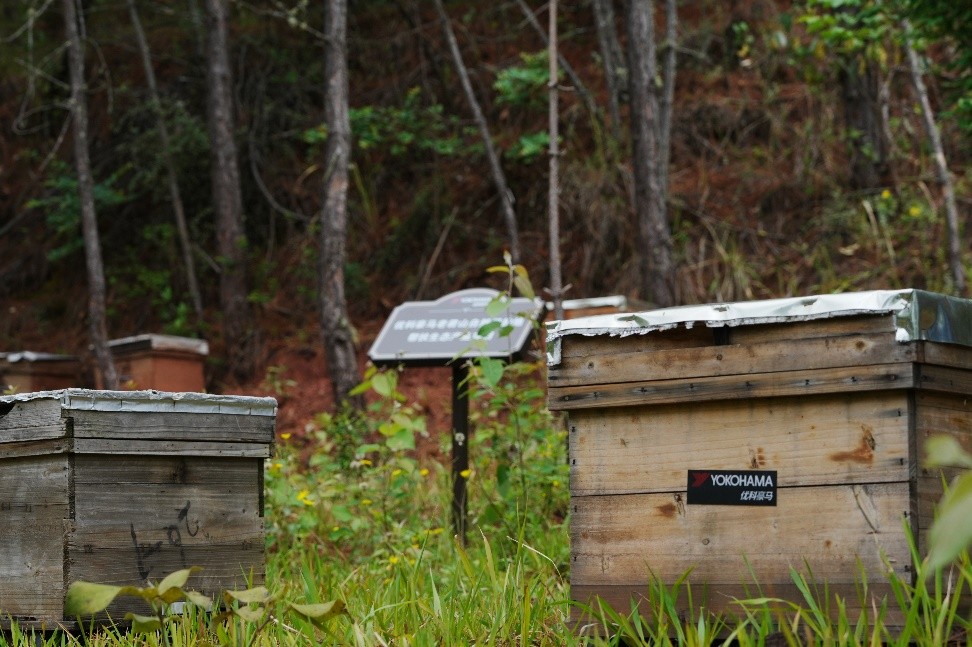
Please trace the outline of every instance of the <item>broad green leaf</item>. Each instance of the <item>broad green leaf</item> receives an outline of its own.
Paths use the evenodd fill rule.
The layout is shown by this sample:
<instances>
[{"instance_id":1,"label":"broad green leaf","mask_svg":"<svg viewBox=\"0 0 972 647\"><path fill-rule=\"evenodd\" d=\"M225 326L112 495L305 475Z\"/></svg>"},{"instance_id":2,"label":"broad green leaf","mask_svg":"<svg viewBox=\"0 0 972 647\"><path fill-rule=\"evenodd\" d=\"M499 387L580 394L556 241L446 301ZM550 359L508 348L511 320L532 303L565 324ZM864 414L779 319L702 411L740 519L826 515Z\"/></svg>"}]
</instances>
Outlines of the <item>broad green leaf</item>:
<instances>
[{"instance_id":1,"label":"broad green leaf","mask_svg":"<svg viewBox=\"0 0 972 647\"><path fill-rule=\"evenodd\" d=\"M86 616L95 614L105 609L122 592L123 587L79 581L71 584L66 594L64 606L64 613L66 617Z\"/></svg>"},{"instance_id":2,"label":"broad green leaf","mask_svg":"<svg viewBox=\"0 0 972 647\"><path fill-rule=\"evenodd\" d=\"M356 396L361 395L368 392L372 387L372 383L370 379L366 379L353 388L349 392L349 396Z\"/></svg>"},{"instance_id":3,"label":"broad green leaf","mask_svg":"<svg viewBox=\"0 0 972 647\"><path fill-rule=\"evenodd\" d=\"M389 448L395 451L402 451L415 449L415 445L414 434L410 428L401 428L396 432L387 438L386 443Z\"/></svg>"},{"instance_id":4,"label":"broad green leaf","mask_svg":"<svg viewBox=\"0 0 972 647\"><path fill-rule=\"evenodd\" d=\"M334 600L326 603L312 604L304 604L288 603L291 609L301 615L311 620L314 624L318 625L344 612L344 603L340 600Z\"/></svg>"},{"instance_id":5,"label":"broad green leaf","mask_svg":"<svg viewBox=\"0 0 972 647\"><path fill-rule=\"evenodd\" d=\"M530 299L534 299L536 295L532 284L527 276L523 275L518 275L513 278L514 284L522 296Z\"/></svg>"},{"instance_id":6,"label":"broad green leaf","mask_svg":"<svg viewBox=\"0 0 972 647\"><path fill-rule=\"evenodd\" d=\"M132 622L132 630L137 633L150 633L161 629L161 622L158 617L140 615L128 612L125 616L125 620Z\"/></svg>"},{"instance_id":7,"label":"broad green leaf","mask_svg":"<svg viewBox=\"0 0 972 647\"><path fill-rule=\"evenodd\" d=\"M509 308L509 297L503 294L500 294L488 303L485 309L486 314L491 317L496 317L504 313Z\"/></svg>"},{"instance_id":8,"label":"broad green leaf","mask_svg":"<svg viewBox=\"0 0 972 647\"><path fill-rule=\"evenodd\" d=\"M372 388L380 395L386 397L390 397L395 390L397 381L395 374L391 372L382 372L374 375L371 381Z\"/></svg>"},{"instance_id":9,"label":"broad green leaf","mask_svg":"<svg viewBox=\"0 0 972 647\"><path fill-rule=\"evenodd\" d=\"M189 568L176 571L166 576L156 587L160 597L164 595L169 589L176 588L182 588L186 583L192 573L202 570L201 567L194 566Z\"/></svg>"},{"instance_id":10,"label":"broad green leaf","mask_svg":"<svg viewBox=\"0 0 972 647\"><path fill-rule=\"evenodd\" d=\"M271 601L271 597L266 587L262 586L258 586L249 589L233 591L230 590L224 591L224 597L228 603L234 600L246 604L254 603L261 604Z\"/></svg>"},{"instance_id":11,"label":"broad green leaf","mask_svg":"<svg viewBox=\"0 0 972 647\"><path fill-rule=\"evenodd\" d=\"M491 386L496 386L502 378L504 370L504 363L500 360L493 358L484 357L479 359L479 364L482 371L483 379Z\"/></svg>"},{"instance_id":12,"label":"broad green leaf","mask_svg":"<svg viewBox=\"0 0 972 647\"><path fill-rule=\"evenodd\" d=\"M972 468L972 457L966 452L958 441L952 436L943 434L931 437L926 443L926 464L930 466L956 466L968 468Z\"/></svg>"},{"instance_id":13,"label":"broad green leaf","mask_svg":"<svg viewBox=\"0 0 972 647\"><path fill-rule=\"evenodd\" d=\"M412 419L412 430L425 436L428 436L426 420L424 416L418 415Z\"/></svg>"},{"instance_id":14,"label":"broad green leaf","mask_svg":"<svg viewBox=\"0 0 972 647\"><path fill-rule=\"evenodd\" d=\"M185 592L186 598L194 605L208 611L212 610L213 602L208 596L195 591L189 590Z\"/></svg>"},{"instance_id":15,"label":"broad green leaf","mask_svg":"<svg viewBox=\"0 0 972 647\"><path fill-rule=\"evenodd\" d=\"M233 613L246 621L255 623L261 621L265 615L266 609L263 607L242 606L233 610Z\"/></svg>"},{"instance_id":16,"label":"broad green leaf","mask_svg":"<svg viewBox=\"0 0 972 647\"><path fill-rule=\"evenodd\" d=\"M944 496L938 507L938 515L933 524L929 533L930 547L928 559L929 567L928 574L946 565L956 558L961 551L967 547L972 539L972 473L965 473L956 480Z\"/></svg>"},{"instance_id":17,"label":"broad green leaf","mask_svg":"<svg viewBox=\"0 0 972 647\"><path fill-rule=\"evenodd\" d=\"M480 337L486 337L493 331L498 329L502 326L501 322L497 320L493 320L481 326L477 331L477 335Z\"/></svg>"},{"instance_id":18,"label":"broad green leaf","mask_svg":"<svg viewBox=\"0 0 972 647\"><path fill-rule=\"evenodd\" d=\"M171 587L163 593L156 591L156 595L152 599L158 599L167 604L171 604L185 599L185 591L178 587Z\"/></svg>"}]
</instances>

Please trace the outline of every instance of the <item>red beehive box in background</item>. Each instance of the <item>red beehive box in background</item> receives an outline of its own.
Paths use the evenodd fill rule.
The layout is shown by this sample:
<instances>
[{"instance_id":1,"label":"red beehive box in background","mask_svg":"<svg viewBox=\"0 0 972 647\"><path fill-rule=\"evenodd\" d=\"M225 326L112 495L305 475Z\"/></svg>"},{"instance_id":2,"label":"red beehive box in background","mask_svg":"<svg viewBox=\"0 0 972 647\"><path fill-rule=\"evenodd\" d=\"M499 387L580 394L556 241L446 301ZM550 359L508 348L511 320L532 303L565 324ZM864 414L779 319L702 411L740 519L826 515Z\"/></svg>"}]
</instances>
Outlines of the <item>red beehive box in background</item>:
<instances>
[{"instance_id":1,"label":"red beehive box in background","mask_svg":"<svg viewBox=\"0 0 972 647\"><path fill-rule=\"evenodd\" d=\"M144 334L110 341L109 346L114 357L120 385L124 388L180 392L205 392L204 361L209 352L208 343L203 340L168 335ZM99 374L98 387L103 384Z\"/></svg>"}]
</instances>

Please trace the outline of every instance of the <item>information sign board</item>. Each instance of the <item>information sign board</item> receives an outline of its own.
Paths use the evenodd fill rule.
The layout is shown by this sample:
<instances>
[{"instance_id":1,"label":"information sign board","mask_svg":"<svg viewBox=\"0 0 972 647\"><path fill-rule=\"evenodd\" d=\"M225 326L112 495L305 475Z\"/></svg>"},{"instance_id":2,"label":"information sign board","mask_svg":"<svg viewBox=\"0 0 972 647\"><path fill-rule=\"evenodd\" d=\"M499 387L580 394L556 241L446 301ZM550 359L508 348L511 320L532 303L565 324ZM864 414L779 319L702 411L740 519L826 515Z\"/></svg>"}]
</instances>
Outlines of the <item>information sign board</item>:
<instances>
[{"instance_id":1,"label":"information sign board","mask_svg":"<svg viewBox=\"0 0 972 647\"><path fill-rule=\"evenodd\" d=\"M501 293L490 288L471 288L448 294L435 301L419 301L403 303L394 309L369 351L369 357L377 365L397 364L446 366L455 358L472 357L508 358L522 350L543 307L542 301L519 297L510 299L500 313L486 307ZM484 336L478 333L491 323L497 323ZM505 329L509 330L508 336L500 333Z\"/></svg>"},{"instance_id":2,"label":"information sign board","mask_svg":"<svg viewBox=\"0 0 972 647\"><path fill-rule=\"evenodd\" d=\"M434 366L452 366L452 418L453 523L457 535L465 544L467 515L465 474L468 468L468 442L469 433L467 380L469 368L467 363L452 360L475 357L509 359L522 351L543 308L543 301L524 298L509 298L503 303L497 302L500 292L486 288L472 288L448 294L435 301L405 302L394 309L369 351L369 358L377 365Z\"/></svg>"}]
</instances>

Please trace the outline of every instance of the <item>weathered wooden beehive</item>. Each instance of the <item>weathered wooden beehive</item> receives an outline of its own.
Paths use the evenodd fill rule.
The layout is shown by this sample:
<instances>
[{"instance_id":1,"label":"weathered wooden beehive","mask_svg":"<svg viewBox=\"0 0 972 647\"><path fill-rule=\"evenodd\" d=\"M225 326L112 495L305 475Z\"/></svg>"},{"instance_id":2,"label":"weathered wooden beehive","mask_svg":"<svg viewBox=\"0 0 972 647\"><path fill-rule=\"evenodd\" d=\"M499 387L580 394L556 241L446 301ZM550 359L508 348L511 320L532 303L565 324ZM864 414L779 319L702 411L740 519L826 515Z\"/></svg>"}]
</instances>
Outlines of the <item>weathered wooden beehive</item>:
<instances>
[{"instance_id":1,"label":"weathered wooden beehive","mask_svg":"<svg viewBox=\"0 0 972 647\"><path fill-rule=\"evenodd\" d=\"M134 388L181 392L192 391L205 391L204 363L209 350L208 343L204 340L168 335L144 334L135 336L111 340L109 344L116 366L120 383L130 385Z\"/></svg>"},{"instance_id":2,"label":"weathered wooden beehive","mask_svg":"<svg viewBox=\"0 0 972 647\"><path fill-rule=\"evenodd\" d=\"M0 616L33 625L71 624L63 609L65 591L73 580L143 586L183 567L204 567L190 579L190 588L213 594L224 588L244 587L250 574L259 583L264 574L263 460L270 455L274 435L276 406L274 399L149 391L121 392L71 389L0 397ZM123 600L108 609L112 617L119 620L126 610L146 611L132 600Z\"/></svg>"},{"instance_id":3,"label":"weathered wooden beehive","mask_svg":"<svg viewBox=\"0 0 972 647\"><path fill-rule=\"evenodd\" d=\"M69 388L84 386L81 363L78 357L74 356L25 351L21 352L0 354L0 390L10 389L18 393Z\"/></svg>"},{"instance_id":4,"label":"weathered wooden beehive","mask_svg":"<svg viewBox=\"0 0 972 647\"><path fill-rule=\"evenodd\" d=\"M647 593L650 572L670 585L689 570L695 604L717 611L731 607L733 598L774 596L801 601L790 575L790 567L826 584L852 607L863 604L855 585L864 571L873 597L886 596L888 568L907 580L913 568L904 525L910 528L922 553L942 484L942 470L923 467L923 443L933 434L950 434L972 449L972 302L920 291L903 290L666 309L639 314L555 322L548 327L549 407L568 411L571 479L571 586L573 599L586 603L598 596L624 613Z\"/></svg>"}]
</instances>

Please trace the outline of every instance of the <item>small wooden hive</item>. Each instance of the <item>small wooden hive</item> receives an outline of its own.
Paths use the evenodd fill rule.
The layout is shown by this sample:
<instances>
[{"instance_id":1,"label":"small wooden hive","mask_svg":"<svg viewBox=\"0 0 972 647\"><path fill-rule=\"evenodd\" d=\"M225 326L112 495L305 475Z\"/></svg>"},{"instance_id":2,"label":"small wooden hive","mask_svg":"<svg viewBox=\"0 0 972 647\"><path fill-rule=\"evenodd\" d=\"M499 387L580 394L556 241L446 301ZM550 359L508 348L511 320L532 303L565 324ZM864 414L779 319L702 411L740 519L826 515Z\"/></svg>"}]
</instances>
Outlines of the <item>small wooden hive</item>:
<instances>
[{"instance_id":1,"label":"small wooden hive","mask_svg":"<svg viewBox=\"0 0 972 647\"><path fill-rule=\"evenodd\" d=\"M548 328L549 408L569 412L572 598L586 604L599 597L624 613L647 594L650 573L670 585L688 571L695 604L715 611L733 608L732 600L766 595L802 602L790 575L791 567L824 583L852 607L863 604L855 584L864 570L872 597L888 596L887 566L904 579L911 577L912 563L903 524L908 523L921 552L926 553L926 533L942 490L941 470L922 467L923 443L933 434L950 434L972 450L972 302L915 290L886 291L667 309L643 313L554 322Z\"/></svg>"},{"instance_id":2,"label":"small wooden hive","mask_svg":"<svg viewBox=\"0 0 972 647\"><path fill-rule=\"evenodd\" d=\"M34 626L72 625L62 609L67 585L76 580L124 585L146 586L173 571L191 566L204 567L190 579L190 587L213 595L224 588L245 587L247 576L261 582L264 573L263 460L271 454L275 425L276 401L266 398L144 391L124 392L73 389L0 397L0 568L0 616ZM110 616L118 621L129 610L145 613L147 608L128 598L109 607Z\"/></svg>"},{"instance_id":3,"label":"small wooden hive","mask_svg":"<svg viewBox=\"0 0 972 647\"><path fill-rule=\"evenodd\" d=\"M75 356L26 351L22 352L0 354L0 391L8 389L18 393L69 388L82 386L82 372L80 360Z\"/></svg>"},{"instance_id":4,"label":"small wooden hive","mask_svg":"<svg viewBox=\"0 0 972 647\"><path fill-rule=\"evenodd\" d=\"M119 384L137 389L148 389L183 392L190 391L200 392L205 391L204 362L209 350L207 342L203 340L169 335L145 334L112 340L109 345L116 363Z\"/></svg>"}]
</instances>

